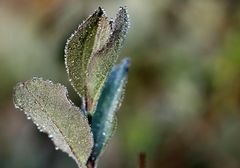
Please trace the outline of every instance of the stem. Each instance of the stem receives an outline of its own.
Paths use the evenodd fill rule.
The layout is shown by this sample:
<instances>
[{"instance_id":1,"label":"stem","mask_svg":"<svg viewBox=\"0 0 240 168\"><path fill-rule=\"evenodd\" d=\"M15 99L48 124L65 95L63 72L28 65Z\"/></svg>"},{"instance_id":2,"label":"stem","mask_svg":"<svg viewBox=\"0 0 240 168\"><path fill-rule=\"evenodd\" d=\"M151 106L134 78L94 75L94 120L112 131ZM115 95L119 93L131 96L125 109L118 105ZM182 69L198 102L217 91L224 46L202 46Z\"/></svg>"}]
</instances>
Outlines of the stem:
<instances>
[{"instance_id":1,"label":"stem","mask_svg":"<svg viewBox=\"0 0 240 168\"><path fill-rule=\"evenodd\" d=\"M142 152L139 154L139 168L146 168L146 154Z\"/></svg>"},{"instance_id":2,"label":"stem","mask_svg":"<svg viewBox=\"0 0 240 168\"><path fill-rule=\"evenodd\" d=\"M89 159L86 166L88 167L86 168L96 168L95 161L94 161L90 159Z\"/></svg>"}]
</instances>

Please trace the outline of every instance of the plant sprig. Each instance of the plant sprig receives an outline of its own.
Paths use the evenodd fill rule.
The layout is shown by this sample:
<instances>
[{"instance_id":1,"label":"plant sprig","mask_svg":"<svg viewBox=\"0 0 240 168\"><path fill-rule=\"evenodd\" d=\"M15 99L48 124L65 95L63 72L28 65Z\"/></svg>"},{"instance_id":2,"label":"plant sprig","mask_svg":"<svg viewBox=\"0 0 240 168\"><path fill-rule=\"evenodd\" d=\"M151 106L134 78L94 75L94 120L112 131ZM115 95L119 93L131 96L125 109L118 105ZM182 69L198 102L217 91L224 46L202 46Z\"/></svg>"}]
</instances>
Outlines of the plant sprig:
<instances>
[{"instance_id":1,"label":"plant sprig","mask_svg":"<svg viewBox=\"0 0 240 168\"><path fill-rule=\"evenodd\" d=\"M68 40L65 49L65 63L69 79L73 87L83 101L80 108L74 105L68 98L66 88L60 84L55 84L51 81L36 77L24 82L18 83L14 90L14 102L15 106L26 114L28 119L32 119L40 131L47 133L56 146L56 149L60 149L74 159L79 167L97 167L97 161L104 150L112 135L116 127L116 112L119 108L123 98L127 77L129 65L129 59L124 59L121 64L115 65L118 56L127 32L129 25L129 21L126 7L121 7L118 12L114 21L109 20L103 9L100 6L88 19L81 24Z\"/></svg>"}]
</instances>

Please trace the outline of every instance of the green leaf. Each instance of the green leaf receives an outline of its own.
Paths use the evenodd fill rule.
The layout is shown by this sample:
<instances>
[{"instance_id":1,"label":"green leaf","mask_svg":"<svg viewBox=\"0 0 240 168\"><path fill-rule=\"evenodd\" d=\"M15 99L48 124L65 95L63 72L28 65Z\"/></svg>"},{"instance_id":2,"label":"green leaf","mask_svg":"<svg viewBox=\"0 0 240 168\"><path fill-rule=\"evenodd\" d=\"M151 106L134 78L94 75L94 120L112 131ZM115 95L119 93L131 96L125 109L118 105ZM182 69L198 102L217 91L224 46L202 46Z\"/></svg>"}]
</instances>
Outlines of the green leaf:
<instances>
[{"instance_id":1,"label":"green leaf","mask_svg":"<svg viewBox=\"0 0 240 168\"><path fill-rule=\"evenodd\" d=\"M82 111L78 107L74 106L72 102L67 98L67 91L65 87L59 84L54 84L50 81L45 81L39 78L33 78L33 79L20 83L16 86L14 96L14 100L15 106L24 112L28 117L28 119L32 119L37 126L40 131L47 133L54 143L56 147L69 154L77 163L79 167L85 167L86 161L88 160L93 144L93 140L91 130L87 120L84 116Z\"/></svg>"},{"instance_id":2,"label":"green leaf","mask_svg":"<svg viewBox=\"0 0 240 168\"><path fill-rule=\"evenodd\" d=\"M116 61L121 47L125 38L129 24L127 11L126 8L120 8L115 20L113 23L109 21L104 12L100 7L96 12L92 15L82 24L78 28L74 33L69 39L66 45L65 52L65 62L69 78L71 83L75 89L84 100L87 112L93 113L101 92L103 86L105 82L108 75Z\"/></svg>"},{"instance_id":3,"label":"green leaf","mask_svg":"<svg viewBox=\"0 0 240 168\"><path fill-rule=\"evenodd\" d=\"M117 12L116 18L113 24L113 28L111 32L111 34L106 44L99 50L93 55L91 56L89 64L87 71L88 72L87 81L87 87L89 91L89 96L88 101L90 102L91 108L90 107L88 112L93 113L103 87L106 80L110 72L118 57L119 52L125 39L129 24L128 14L126 8L121 7L118 13Z\"/></svg>"},{"instance_id":4,"label":"green leaf","mask_svg":"<svg viewBox=\"0 0 240 168\"><path fill-rule=\"evenodd\" d=\"M96 52L103 47L108 39L110 34L110 30L111 26L103 10L99 6L99 9L78 27L78 28L71 36L68 40L65 49L65 61L66 67L70 81L72 85L79 95L85 97L87 100L88 94L88 90L86 82L87 69L91 55Z\"/></svg>"},{"instance_id":5,"label":"green leaf","mask_svg":"<svg viewBox=\"0 0 240 168\"><path fill-rule=\"evenodd\" d=\"M97 160L99 156L102 152L109 140L115 130L117 122L116 117L116 112L120 106L124 93L124 88L126 83L128 71L129 64L129 60L125 59L120 65L114 67L104 87L95 111L92 118L92 126L91 124L94 140L94 146L92 150L91 158L89 159L93 160Z\"/></svg>"}]
</instances>

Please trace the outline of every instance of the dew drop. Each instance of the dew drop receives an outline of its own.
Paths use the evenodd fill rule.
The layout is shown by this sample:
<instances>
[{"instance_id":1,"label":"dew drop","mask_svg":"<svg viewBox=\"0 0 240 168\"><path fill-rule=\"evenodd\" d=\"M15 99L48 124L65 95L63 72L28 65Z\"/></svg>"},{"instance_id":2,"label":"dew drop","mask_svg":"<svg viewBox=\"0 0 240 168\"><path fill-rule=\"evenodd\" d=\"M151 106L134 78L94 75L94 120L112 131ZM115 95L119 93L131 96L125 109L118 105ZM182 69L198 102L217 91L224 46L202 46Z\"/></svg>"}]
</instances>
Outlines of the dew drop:
<instances>
[{"instance_id":1,"label":"dew drop","mask_svg":"<svg viewBox=\"0 0 240 168\"><path fill-rule=\"evenodd\" d=\"M93 160L95 160L95 157L90 158Z\"/></svg>"}]
</instances>

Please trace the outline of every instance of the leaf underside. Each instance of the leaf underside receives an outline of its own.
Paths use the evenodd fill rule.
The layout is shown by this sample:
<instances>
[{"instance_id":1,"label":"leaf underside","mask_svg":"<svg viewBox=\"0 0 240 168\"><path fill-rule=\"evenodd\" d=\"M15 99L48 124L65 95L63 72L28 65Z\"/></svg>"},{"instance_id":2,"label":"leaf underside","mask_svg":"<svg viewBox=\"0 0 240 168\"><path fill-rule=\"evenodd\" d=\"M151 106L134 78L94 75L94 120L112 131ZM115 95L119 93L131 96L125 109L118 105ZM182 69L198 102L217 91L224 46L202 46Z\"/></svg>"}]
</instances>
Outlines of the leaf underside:
<instances>
[{"instance_id":1,"label":"leaf underside","mask_svg":"<svg viewBox=\"0 0 240 168\"><path fill-rule=\"evenodd\" d=\"M115 66L110 74L108 79L104 87L98 103L96 109L95 113L93 115L92 122L92 126L91 124L94 140L94 146L92 150L91 156L90 160L97 160L103 151L116 128L117 123L116 112L121 104L125 89L124 89L126 84L129 65L129 61L130 60L127 59L123 60L122 64Z\"/></svg>"},{"instance_id":2,"label":"leaf underside","mask_svg":"<svg viewBox=\"0 0 240 168\"><path fill-rule=\"evenodd\" d=\"M54 143L56 147L69 154L77 163L79 167L85 167L86 162L91 152L93 144L93 139L89 124L87 120L80 109L72 104L67 97L67 91L65 87L59 84L54 84L50 81L45 81L39 78L34 78L32 79L18 84L15 89L14 98L14 102L16 107L25 112L29 119L31 118L41 132L47 133Z\"/></svg>"}]
</instances>

